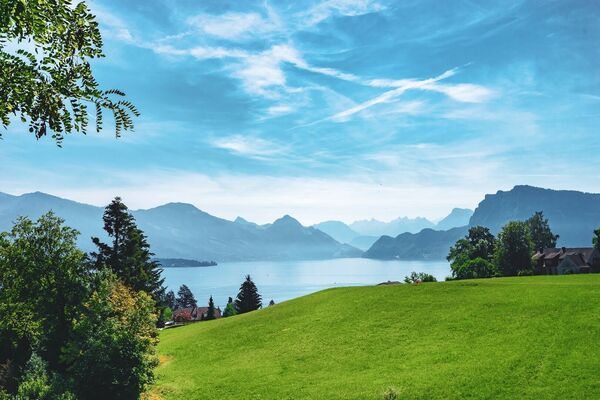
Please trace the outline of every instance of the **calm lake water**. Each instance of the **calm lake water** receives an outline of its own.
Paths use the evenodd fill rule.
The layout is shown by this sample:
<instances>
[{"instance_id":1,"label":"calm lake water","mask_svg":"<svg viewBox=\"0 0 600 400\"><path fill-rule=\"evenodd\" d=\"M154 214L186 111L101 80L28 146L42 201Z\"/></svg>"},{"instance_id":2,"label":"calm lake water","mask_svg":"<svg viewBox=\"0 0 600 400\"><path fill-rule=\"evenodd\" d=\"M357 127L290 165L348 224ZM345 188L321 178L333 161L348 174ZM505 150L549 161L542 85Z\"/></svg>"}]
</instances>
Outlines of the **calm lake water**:
<instances>
[{"instance_id":1,"label":"calm lake water","mask_svg":"<svg viewBox=\"0 0 600 400\"><path fill-rule=\"evenodd\" d=\"M181 283L189 286L200 305L206 305L211 294L215 303L223 309L229 296L235 298L246 274L250 274L257 286L265 305L272 299L277 303L328 288L348 286L372 285L391 280L402 281L404 277L413 271L430 273L440 280L450 275L449 263L442 261L385 261L356 258L326 260L270 262L241 262L223 263L213 267L165 268L163 274L167 287L176 293Z\"/></svg>"}]
</instances>

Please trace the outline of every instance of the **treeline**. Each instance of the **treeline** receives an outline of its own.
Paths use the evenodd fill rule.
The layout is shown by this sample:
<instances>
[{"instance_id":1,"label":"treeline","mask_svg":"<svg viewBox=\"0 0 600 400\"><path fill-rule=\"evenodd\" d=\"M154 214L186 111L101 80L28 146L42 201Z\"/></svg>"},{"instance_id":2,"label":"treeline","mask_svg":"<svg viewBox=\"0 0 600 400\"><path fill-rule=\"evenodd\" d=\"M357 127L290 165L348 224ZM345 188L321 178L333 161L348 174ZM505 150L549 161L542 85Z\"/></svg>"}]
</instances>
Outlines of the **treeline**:
<instances>
[{"instance_id":1,"label":"treeline","mask_svg":"<svg viewBox=\"0 0 600 400\"><path fill-rule=\"evenodd\" d=\"M478 226L471 227L465 237L457 241L451 248L447 257L452 271L452 279L461 279L484 278L503 276L531 275L535 272L532 257L537 250L555 247L559 236L552 232L543 212L538 211L525 221L511 221L504 226L496 237L486 227Z\"/></svg>"},{"instance_id":2,"label":"treeline","mask_svg":"<svg viewBox=\"0 0 600 400\"><path fill-rule=\"evenodd\" d=\"M164 291L160 265L154 261L146 237L118 196L106 208L103 216L104 228L110 240L107 244L96 238L91 238L98 249L88 255L76 247L77 231L64 225L64 221L51 212L34 221L23 217L18 219L11 231L0 234L0 399L137 399L147 385L153 381L153 371L158 362L155 351L158 338L156 328L163 316Z\"/></svg>"},{"instance_id":3,"label":"treeline","mask_svg":"<svg viewBox=\"0 0 600 400\"><path fill-rule=\"evenodd\" d=\"M252 280L248 274L241 285L235 301L229 296L227 304L222 313L222 317L228 317L253 311L262 308L262 298L258 291L256 284ZM193 320L191 311L198 306L197 300L187 285L184 284L178 289L177 297L173 291L166 292L164 304L165 308L163 313L167 321L176 311L176 316L172 319L176 322L188 322ZM217 317L216 310L212 296L210 296L208 302L206 314L202 316L201 320L212 320ZM272 299L268 305L275 305Z\"/></svg>"}]
</instances>

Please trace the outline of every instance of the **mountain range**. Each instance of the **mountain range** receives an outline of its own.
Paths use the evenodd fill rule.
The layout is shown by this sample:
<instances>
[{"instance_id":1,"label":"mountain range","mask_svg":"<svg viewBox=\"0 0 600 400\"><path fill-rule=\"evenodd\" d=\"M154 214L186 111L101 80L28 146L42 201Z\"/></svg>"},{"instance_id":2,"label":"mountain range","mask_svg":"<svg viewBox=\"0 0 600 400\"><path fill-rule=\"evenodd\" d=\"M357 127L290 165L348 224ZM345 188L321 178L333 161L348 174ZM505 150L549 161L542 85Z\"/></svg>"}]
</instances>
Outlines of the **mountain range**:
<instances>
[{"instance_id":1,"label":"mountain range","mask_svg":"<svg viewBox=\"0 0 600 400\"><path fill-rule=\"evenodd\" d=\"M180 203L170 203L150 209L131 211L138 225L146 234L156 257L224 261L322 259L342 257L359 257L363 252L346 244L342 244L323 232L311 227L304 227L295 219L287 215L270 224L260 225L249 222L241 218L231 221L219 218L202 211L190 204ZM16 196L0 193L0 231L9 230L18 216L27 216L34 219L51 210L64 219L66 224L79 230L81 234L77 244L85 251L94 250L90 237L97 236L106 241L102 225L103 208L81 203L38 192Z\"/></svg>"},{"instance_id":2,"label":"mountain range","mask_svg":"<svg viewBox=\"0 0 600 400\"><path fill-rule=\"evenodd\" d=\"M447 255L449 247L466 234L470 226L482 225L489 228L496 235L506 223L512 220L527 220L535 211L543 211L553 232L560 235L557 246L576 247L591 246L592 231L600 226L600 194L596 194L565 190L556 190L520 185L508 191L499 191L494 194L488 194L478 205L466 226L445 230L425 229L416 234L406 233L392 237L383 235L365 253L363 257L381 259L442 259Z\"/></svg>"},{"instance_id":3,"label":"mountain range","mask_svg":"<svg viewBox=\"0 0 600 400\"><path fill-rule=\"evenodd\" d=\"M453 228L467 225L472 214L473 210L461 208L454 208L451 213L436 224L423 217L410 218L406 217L399 217L389 222L385 222L374 219L356 221L348 225L340 221L326 221L312 226L326 233L341 243L346 243L363 250L367 250L382 236L396 236L403 233L418 233L425 229L445 230Z\"/></svg>"},{"instance_id":4,"label":"mountain range","mask_svg":"<svg viewBox=\"0 0 600 400\"><path fill-rule=\"evenodd\" d=\"M131 211L139 226L147 235L153 250L159 258L226 261L324 259L342 257L363 257L381 259L443 259L454 242L466 234L468 227L479 225L489 227L494 234L498 233L503 225L512 220L526 220L536 211L543 211L553 231L560 235L558 246L581 247L590 246L594 229L600 227L600 194L585 193L576 191L544 189L530 186L516 186L512 189L486 195L475 210L455 209L445 218L434 224L424 218L399 218L388 223L374 220L357 222L349 225L339 221L328 221L309 227L302 226L296 219L286 215L270 224L259 225L239 217L232 221L215 217L187 203L170 203L148 209ZM39 192L14 196L0 192L0 231L9 230L18 216L27 216L34 219L51 209L67 223L81 232L78 244L84 251L94 250L90 237L95 236L107 241L102 228L103 208L69 200ZM378 229L389 232L399 229L415 229L420 224L427 226L416 233L408 231L378 236Z\"/></svg>"}]
</instances>

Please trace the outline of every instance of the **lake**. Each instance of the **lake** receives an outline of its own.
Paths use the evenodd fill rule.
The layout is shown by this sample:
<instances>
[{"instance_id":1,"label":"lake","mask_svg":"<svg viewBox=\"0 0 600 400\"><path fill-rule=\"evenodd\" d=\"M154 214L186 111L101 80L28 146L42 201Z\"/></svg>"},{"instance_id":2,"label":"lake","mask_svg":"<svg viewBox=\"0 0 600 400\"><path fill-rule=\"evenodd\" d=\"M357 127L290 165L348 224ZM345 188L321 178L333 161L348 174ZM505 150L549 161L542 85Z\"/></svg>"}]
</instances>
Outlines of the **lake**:
<instances>
[{"instance_id":1,"label":"lake","mask_svg":"<svg viewBox=\"0 0 600 400\"><path fill-rule=\"evenodd\" d=\"M265 307L272 298L277 303L328 288L348 286L372 285L391 280L401 281L412 271L429 273L441 280L450 275L449 264L445 261L421 261L393 260L387 261L358 258L300 261L288 261L238 262L224 263L211 267L165 268L163 274L168 289L176 293L181 284L186 284L193 292L200 306L205 306L208 302L208 298L212 295L216 305L223 309L229 296L235 298L246 274L250 274L257 286Z\"/></svg>"}]
</instances>

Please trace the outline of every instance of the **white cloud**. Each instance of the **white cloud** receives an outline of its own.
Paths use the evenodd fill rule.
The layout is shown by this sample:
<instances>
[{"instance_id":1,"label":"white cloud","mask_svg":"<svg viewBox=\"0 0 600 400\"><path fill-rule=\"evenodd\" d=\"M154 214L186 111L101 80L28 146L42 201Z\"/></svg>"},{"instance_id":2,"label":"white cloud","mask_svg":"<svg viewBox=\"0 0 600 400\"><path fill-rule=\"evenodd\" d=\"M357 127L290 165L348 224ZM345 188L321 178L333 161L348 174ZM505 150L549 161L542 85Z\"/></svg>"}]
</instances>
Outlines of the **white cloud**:
<instances>
[{"instance_id":1,"label":"white cloud","mask_svg":"<svg viewBox=\"0 0 600 400\"><path fill-rule=\"evenodd\" d=\"M318 4L304 12L300 13L299 17L302 19L304 25L309 26L315 25L333 16L339 15L344 16L357 16L369 13L380 11L384 8L380 3L370 0L330 0L318 2Z\"/></svg>"},{"instance_id":2,"label":"white cloud","mask_svg":"<svg viewBox=\"0 0 600 400\"><path fill-rule=\"evenodd\" d=\"M449 70L438 76L433 78L422 80L406 80L388 81L376 80L373 86L379 87L384 81L389 84L385 86L392 86L396 88L388 91L387 91L371 99L341 112L339 112L328 118L335 121L344 121L353 115L376 105L389 102L406 92L406 90L423 88L438 81L449 77L454 74L454 70Z\"/></svg>"},{"instance_id":3,"label":"white cloud","mask_svg":"<svg viewBox=\"0 0 600 400\"><path fill-rule=\"evenodd\" d=\"M252 36L260 36L273 31L277 29L277 25L268 19L263 18L259 13L239 13L231 12L219 15L205 14L201 14L188 18L187 23L196 29L206 34L216 37L231 40L238 40Z\"/></svg>"},{"instance_id":4,"label":"white cloud","mask_svg":"<svg viewBox=\"0 0 600 400\"><path fill-rule=\"evenodd\" d=\"M480 103L485 102L491 98L495 93L490 89L480 85L470 84L446 84L444 85L435 83L426 85L422 88L442 93L455 100L460 102L473 103Z\"/></svg>"},{"instance_id":5,"label":"white cloud","mask_svg":"<svg viewBox=\"0 0 600 400\"><path fill-rule=\"evenodd\" d=\"M102 29L102 33L103 37L117 40L129 44L136 44L136 41L130 31L125 22L113 14L109 12L95 3L91 3L90 7L95 15Z\"/></svg>"},{"instance_id":6,"label":"white cloud","mask_svg":"<svg viewBox=\"0 0 600 400\"><path fill-rule=\"evenodd\" d=\"M271 116L276 116L286 114L288 114L294 111L294 108L288 105L275 105L268 108L267 109L267 114Z\"/></svg>"},{"instance_id":7,"label":"white cloud","mask_svg":"<svg viewBox=\"0 0 600 400\"><path fill-rule=\"evenodd\" d=\"M350 222L356 219L374 218L388 220L404 215L412 216L423 215L431 218L443 216L454 206L474 207L486 191L483 187L449 190L442 187L419 185L380 180L374 181L364 177L350 176L333 178L243 175L228 174L210 175L172 170L155 170L124 175L110 174L114 182L101 185L83 185L79 182L64 185L57 182L42 182L27 188L22 184L16 190L8 186L5 191L15 194L38 190L86 203L103 206L118 194L131 209L148 208L171 202L186 202L214 215L232 220L239 215L249 220L261 223L271 222L285 214L289 214L299 219L305 226L330 219L338 219Z\"/></svg>"},{"instance_id":8,"label":"white cloud","mask_svg":"<svg viewBox=\"0 0 600 400\"><path fill-rule=\"evenodd\" d=\"M229 136L215 139L210 142L212 146L229 151L235 154L261 159L283 154L286 152L286 148L271 141L255 137L239 135Z\"/></svg>"}]
</instances>

